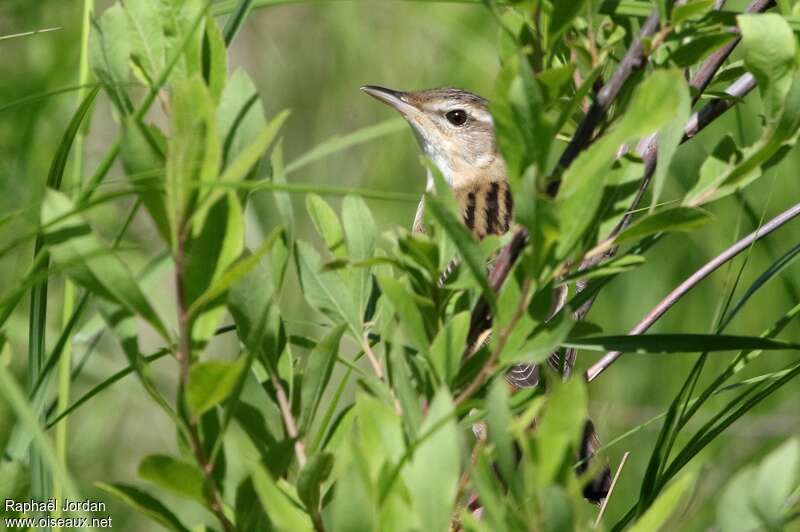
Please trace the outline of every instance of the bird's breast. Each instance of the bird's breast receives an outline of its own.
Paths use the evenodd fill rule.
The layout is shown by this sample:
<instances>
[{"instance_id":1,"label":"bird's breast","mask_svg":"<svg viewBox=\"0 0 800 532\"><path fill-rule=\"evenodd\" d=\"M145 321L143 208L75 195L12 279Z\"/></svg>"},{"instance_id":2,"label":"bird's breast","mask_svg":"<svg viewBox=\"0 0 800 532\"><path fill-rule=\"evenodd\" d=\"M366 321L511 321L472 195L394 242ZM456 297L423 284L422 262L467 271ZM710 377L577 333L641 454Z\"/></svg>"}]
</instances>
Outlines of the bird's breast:
<instances>
[{"instance_id":1,"label":"bird's breast","mask_svg":"<svg viewBox=\"0 0 800 532\"><path fill-rule=\"evenodd\" d=\"M509 230L513 214L513 199L507 181L503 180L473 182L455 189L455 195L461 209L463 223L479 239L492 234L501 235Z\"/></svg>"}]
</instances>

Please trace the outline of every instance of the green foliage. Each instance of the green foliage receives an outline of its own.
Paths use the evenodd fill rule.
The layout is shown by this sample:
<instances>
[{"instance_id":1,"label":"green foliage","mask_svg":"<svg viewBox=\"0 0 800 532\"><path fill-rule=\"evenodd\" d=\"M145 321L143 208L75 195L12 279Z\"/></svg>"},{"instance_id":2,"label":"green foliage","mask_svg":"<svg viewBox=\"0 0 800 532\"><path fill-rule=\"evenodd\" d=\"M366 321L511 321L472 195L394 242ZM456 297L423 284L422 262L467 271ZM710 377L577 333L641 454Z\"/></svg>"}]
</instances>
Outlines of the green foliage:
<instances>
[{"instance_id":1,"label":"green foliage","mask_svg":"<svg viewBox=\"0 0 800 532\"><path fill-rule=\"evenodd\" d=\"M251 64L226 50L253 10L285 0L227 2L126 0L108 7L92 21L87 53L99 86L84 97L55 150L49 176L36 197L37 224L0 246L0 259L34 242L35 261L0 298L0 350L13 333L16 306L31 288L29 394L21 393L4 359L0 361L0 390L19 421L0 465L0 496L79 495L67 468L77 450L55 452L46 430L101 403L94 398L133 395L153 419L158 440L124 446L137 462L142 487L126 477L91 484L168 530L449 530L586 530L597 515L582 493L606 462L605 456L582 460L586 420L604 413L593 405L595 386L559 375L568 350L626 352L632 364L673 364L671 374L658 374L658 391L640 375L614 382L615 406L638 391L666 410L658 437L637 442L637 460L621 476L629 485L612 495L609 515L599 528L646 530L684 528L700 505L684 505L701 491L696 459L701 454L708 468L723 431L800 375L798 362L773 366L781 351L797 354L800 344L791 331L800 310L790 270L800 246L763 263L747 258L723 288L711 333L693 332L707 324L675 321L655 334L620 335L620 329L651 295L651 279L675 281L697 265L680 252L685 243L720 228L727 237L756 188L792 158L800 124L800 82L794 19L784 12L738 15L713 9L715 1L659 2L511 1L462 2L497 26L500 64L491 98L498 147L507 163L520 233L478 241L469 233L437 168L426 166L436 187L424 193L425 233L385 227L386 212L367 199L400 199L390 191L354 188L344 175L335 187L294 182L350 149L405 128L397 118L330 137L301 152L293 143L316 117L302 109L286 110L242 69L229 73L229 64ZM714 495L720 530L779 529L797 517L800 444L793 439L741 469ZM764 121L751 132L709 129L693 151L681 147L691 115L745 71L753 74L759 90L745 104ZM104 364L85 363L96 379L73 401L58 390L59 407L45 408L53 393L48 379L67 342L96 345L105 330L125 357L109 376L98 376ZM98 94L110 101L118 139L79 190L59 190L73 144ZM47 312L59 278L73 281L84 297L61 327L60 339L46 360ZM741 31L742 62L728 61L703 95L684 76L730 40L733 24ZM596 108L635 38L643 18L656 8L664 24L640 42L645 52L610 103ZM724 329L778 277L790 300L763 306L774 323L759 335L748 322L729 335ZM504 375L515 363L537 364L540 387L511 392ZM116 207L134 204L114 243L107 241ZM607 312L592 323L574 312L596 296ZM701 353L687 377L673 378L686 359L674 353ZM572 159L563 156L584 128L591 129ZM738 299L734 297L755 262L759 273ZM343 125L351 110L319 107ZM0 217L0 227L15 224L16 211ZM305 194L305 213L298 209L294 194ZM658 154L635 149L653 142ZM500 284L496 264L508 267ZM112 170L125 178L104 181ZM733 95L722 101L743 108ZM215 15L230 14L221 28ZM286 65L269 63L270 74Z\"/></svg>"}]
</instances>

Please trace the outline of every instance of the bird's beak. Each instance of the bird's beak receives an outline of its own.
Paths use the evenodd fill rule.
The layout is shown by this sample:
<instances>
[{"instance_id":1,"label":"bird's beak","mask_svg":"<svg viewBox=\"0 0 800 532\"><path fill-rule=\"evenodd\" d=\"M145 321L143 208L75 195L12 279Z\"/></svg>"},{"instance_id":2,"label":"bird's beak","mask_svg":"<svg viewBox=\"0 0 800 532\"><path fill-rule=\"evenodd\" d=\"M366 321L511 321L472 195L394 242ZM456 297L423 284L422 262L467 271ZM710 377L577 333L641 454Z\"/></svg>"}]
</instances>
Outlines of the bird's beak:
<instances>
[{"instance_id":1,"label":"bird's beak","mask_svg":"<svg viewBox=\"0 0 800 532\"><path fill-rule=\"evenodd\" d=\"M363 92L388 105L407 117L407 118L419 113L417 107L410 103L407 93L377 86L366 85L360 88Z\"/></svg>"}]
</instances>

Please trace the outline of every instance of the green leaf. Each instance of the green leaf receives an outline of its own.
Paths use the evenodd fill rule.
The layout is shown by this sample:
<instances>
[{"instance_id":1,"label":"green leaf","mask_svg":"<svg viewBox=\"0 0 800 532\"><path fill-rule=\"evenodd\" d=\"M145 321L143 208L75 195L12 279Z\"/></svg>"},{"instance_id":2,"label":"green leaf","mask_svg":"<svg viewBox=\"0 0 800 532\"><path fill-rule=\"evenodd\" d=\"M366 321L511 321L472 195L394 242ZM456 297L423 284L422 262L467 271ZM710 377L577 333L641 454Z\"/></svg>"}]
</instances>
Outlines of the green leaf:
<instances>
[{"instance_id":1,"label":"green leaf","mask_svg":"<svg viewBox=\"0 0 800 532\"><path fill-rule=\"evenodd\" d=\"M741 155L734 153L738 158L735 163L724 166L722 171L715 174L707 170L705 164L701 170L701 179L686 196L684 204L692 206L700 205L726 196L746 186L761 176L767 168L774 166L789 153L789 147L796 143L800 124L800 74L795 70L788 92L776 119L767 124L762 137L757 142L743 150ZM719 162L715 161L711 168L719 167Z\"/></svg>"},{"instance_id":2,"label":"green leaf","mask_svg":"<svg viewBox=\"0 0 800 532\"><path fill-rule=\"evenodd\" d=\"M210 192L198 208L195 216L202 218L206 210L218 200L225 192L223 185L227 183L233 184L246 178L250 171L259 161L275 139L281 127L290 113L286 110L279 113L265 127L260 130L252 141L240 151L238 155L225 169L219 177L219 182Z\"/></svg>"},{"instance_id":3,"label":"green leaf","mask_svg":"<svg viewBox=\"0 0 800 532\"><path fill-rule=\"evenodd\" d=\"M496 305L496 296L488 280L485 261L478 244L472 235L453 213L444 206L437 196L425 195L426 207L442 227L455 244L463 261L480 287L483 295L494 309Z\"/></svg>"},{"instance_id":4,"label":"green leaf","mask_svg":"<svg viewBox=\"0 0 800 532\"><path fill-rule=\"evenodd\" d=\"M301 393L301 414L298 422L301 434L307 434L312 422L313 422L323 394L329 381L339 353L339 343L347 325L342 324L329 332L309 353L303 375Z\"/></svg>"},{"instance_id":5,"label":"green leaf","mask_svg":"<svg viewBox=\"0 0 800 532\"><path fill-rule=\"evenodd\" d=\"M168 142L165 185L167 209L169 216L173 245L177 245L177 236L190 214L186 209L190 199L197 195L201 197L210 195L208 190L198 188L201 182L207 184L216 180L221 162L221 151L218 128L212 99L202 79L198 75L187 79L178 80L173 84L171 102L171 136ZM202 207L197 209L202 217L207 209ZM195 226L202 227L202 219Z\"/></svg>"},{"instance_id":6,"label":"green leaf","mask_svg":"<svg viewBox=\"0 0 800 532\"><path fill-rule=\"evenodd\" d=\"M191 499L206 507L207 503L203 491L204 479L200 470L194 465L167 455L154 454L144 458L140 464L138 471L140 477L151 482L155 485L177 495Z\"/></svg>"},{"instance_id":7,"label":"green leaf","mask_svg":"<svg viewBox=\"0 0 800 532\"><path fill-rule=\"evenodd\" d=\"M556 252L559 257L565 257L583 237L594 222L609 172L617 156L619 147L632 139L642 137L666 125L681 107L681 91L675 87L685 86L686 82L681 72L677 70L658 70L645 79L637 88L625 114L611 131L584 151L564 173L557 200L560 205L558 210L561 233Z\"/></svg>"},{"instance_id":8,"label":"green leaf","mask_svg":"<svg viewBox=\"0 0 800 532\"><path fill-rule=\"evenodd\" d=\"M290 495L281 488L260 465L254 464L250 470L253 484L263 509L270 519L276 530L288 532L297 532L313 530L310 520L297 506Z\"/></svg>"},{"instance_id":9,"label":"green leaf","mask_svg":"<svg viewBox=\"0 0 800 532\"><path fill-rule=\"evenodd\" d=\"M310 245L302 241L297 241L295 255L301 284L306 301L314 308L330 319L334 323L344 323L348 324L353 334L360 337L361 317L358 313L358 308L349 290L337 273L322 271L322 265L319 255Z\"/></svg>"},{"instance_id":10,"label":"green leaf","mask_svg":"<svg viewBox=\"0 0 800 532\"><path fill-rule=\"evenodd\" d=\"M167 529L176 532L190 532L172 512L157 499L148 493L136 487L118 483L95 482L95 486L104 491L116 497L135 510L155 521Z\"/></svg>"},{"instance_id":11,"label":"green leaf","mask_svg":"<svg viewBox=\"0 0 800 532\"><path fill-rule=\"evenodd\" d=\"M156 3L149 0L125 0L125 9L128 19L128 40L130 44L130 55L133 62L141 71L139 72L144 82L149 85L157 79L166 66L166 45L161 20L161 15ZM119 35L114 38L122 37Z\"/></svg>"},{"instance_id":12,"label":"green leaf","mask_svg":"<svg viewBox=\"0 0 800 532\"><path fill-rule=\"evenodd\" d=\"M239 0L235 8L226 21L224 29L225 43L228 47L238 32L253 7L253 0Z\"/></svg>"},{"instance_id":13,"label":"green leaf","mask_svg":"<svg viewBox=\"0 0 800 532\"><path fill-rule=\"evenodd\" d=\"M549 37L548 37L550 44L555 44L556 40L568 27L574 18L580 14L585 5L586 0L563 0L554 2L548 30Z\"/></svg>"},{"instance_id":14,"label":"green leaf","mask_svg":"<svg viewBox=\"0 0 800 532\"><path fill-rule=\"evenodd\" d=\"M645 257L641 255L625 255L620 257L616 257L608 261L586 269L573 272L562 279L563 282L570 282L582 279L586 280L589 279L611 276L631 270L645 263L646 261Z\"/></svg>"},{"instance_id":15,"label":"green leaf","mask_svg":"<svg viewBox=\"0 0 800 532\"><path fill-rule=\"evenodd\" d=\"M785 342L759 337L727 335L701 334L646 334L644 335L598 336L577 338L570 338L562 342L562 346L597 351L618 351L645 354L650 353L679 353L683 352L749 350L755 349L770 350L800 350L800 344Z\"/></svg>"},{"instance_id":16,"label":"green leaf","mask_svg":"<svg viewBox=\"0 0 800 532\"><path fill-rule=\"evenodd\" d=\"M711 54L732 40L733 36L727 32L721 32L708 35L701 34L687 41L689 42L682 42L677 48L670 52L669 59L676 67L683 68L688 68L699 63Z\"/></svg>"},{"instance_id":17,"label":"green leaf","mask_svg":"<svg viewBox=\"0 0 800 532\"><path fill-rule=\"evenodd\" d=\"M572 379L566 382L555 382L553 391L548 395L545 411L538 424L536 440L535 439L539 468L537 477L541 485L545 486L559 479L559 474L563 475L565 470L563 466L566 459L572 465L586 419L587 396L585 383L578 379ZM572 474L571 468L566 468L567 474ZM548 388L551 386L548 380Z\"/></svg>"},{"instance_id":18,"label":"green leaf","mask_svg":"<svg viewBox=\"0 0 800 532\"><path fill-rule=\"evenodd\" d=\"M430 361L438 376L446 383L451 383L457 374L460 367L462 355L465 349L470 322L470 312L464 311L453 316L440 330L431 345L429 355Z\"/></svg>"},{"instance_id":19,"label":"green leaf","mask_svg":"<svg viewBox=\"0 0 800 532\"><path fill-rule=\"evenodd\" d=\"M628 241L639 240L644 237L663 232L672 231L678 231L689 232L703 225L713 218L709 213L699 208L683 207L677 207L661 210L640 219L618 234L614 239L615 244Z\"/></svg>"},{"instance_id":20,"label":"green leaf","mask_svg":"<svg viewBox=\"0 0 800 532\"><path fill-rule=\"evenodd\" d=\"M790 498L800 484L800 442L796 439L791 439L770 453L761 463L757 472L751 493L758 515L765 520L770 528L779 529L783 523Z\"/></svg>"},{"instance_id":21,"label":"green leaf","mask_svg":"<svg viewBox=\"0 0 800 532\"><path fill-rule=\"evenodd\" d=\"M346 497L339 496L332 499L330 506L331 519L332 525L330 530L337 530L357 532L370 532L379 529L378 522L375 488L371 482L367 459L367 449L360 448L357 441L350 440L348 445L343 443L340 450L336 455L336 490L340 493L347 493ZM376 454L381 450L369 448L369 453ZM340 434L349 435L351 430Z\"/></svg>"},{"instance_id":22,"label":"green leaf","mask_svg":"<svg viewBox=\"0 0 800 532\"><path fill-rule=\"evenodd\" d=\"M756 467L750 466L738 471L723 489L717 509L717 523L721 530L728 532L748 532L761 529L763 524L759 516L755 513L751 498L752 498L757 474Z\"/></svg>"},{"instance_id":23,"label":"green leaf","mask_svg":"<svg viewBox=\"0 0 800 532\"><path fill-rule=\"evenodd\" d=\"M774 119L780 112L792 81L792 73L796 68L795 52L796 48L796 38L787 22L781 15L774 13L766 14L746 14L737 16L737 22L741 32L745 64L756 79L768 120Z\"/></svg>"},{"instance_id":24,"label":"green leaf","mask_svg":"<svg viewBox=\"0 0 800 532\"><path fill-rule=\"evenodd\" d=\"M498 462L499 468L505 482L510 485L518 462L515 452L511 428L512 417L510 407L508 386L504 378L496 378L492 383L488 396L487 407L487 414L488 436L489 441L494 447Z\"/></svg>"},{"instance_id":25,"label":"green leaf","mask_svg":"<svg viewBox=\"0 0 800 532\"><path fill-rule=\"evenodd\" d=\"M181 54L175 69L175 78L184 78L202 74L202 39L203 35L201 23L205 18L205 14L208 4L200 0L191 0L183 2L167 1L158 3L161 10L161 18L164 25L165 41L168 58L177 53Z\"/></svg>"},{"instance_id":26,"label":"green leaf","mask_svg":"<svg viewBox=\"0 0 800 532\"><path fill-rule=\"evenodd\" d=\"M715 0L691 0L683 4L674 6L671 15L671 25L677 25L689 20L699 18L709 12L713 7L715 3Z\"/></svg>"},{"instance_id":27,"label":"green leaf","mask_svg":"<svg viewBox=\"0 0 800 532\"><path fill-rule=\"evenodd\" d=\"M321 485L329 476L333 467L334 461L334 457L331 453L321 452L311 457L298 475L297 482L297 488L298 496L310 512L318 511Z\"/></svg>"},{"instance_id":28,"label":"green leaf","mask_svg":"<svg viewBox=\"0 0 800 532\"><path fill-rule=\"evenodd\" d=\"M209 15L206 19L205 26L204 67L204 77L207 81L210 93L216 103L219 101L224 90L227 73L227 54L226 45L219 27L213 17Z\"/></svg>"},{"instance_id":29,"label":"green leaf","mask_svg":"<svg viewBox=\"0 0 800 532\"><path fill-rule=\"evenodd\" d=\"M688 85L683 82L676 85L674 89L678 100L674 115L657 133L657 156L656 167L652 177L652 188L651 213L657 206L665 184L670 164L684 135L684 128L689 118L691 111L691 100ZM676 11L682 7L689 7L685 5L676 7ZM693 2L688 5L695 5L701 2ZM712 3L714 0L706 0Z\"/></svg>"},{"instance_id":30,"label":"green leaf","mask_svg":"<svg viewBox=\"0 0 800 532\"><path fill-rule=\"evenodd\" d=\"M59 413L47 423L46 428L50 429L61 420L83 405L85 403L110 386L130 374L136 372L135 364L131 364L125 368L113 374L92 388L79 398L72 403L69 407ZM169 354L169 350L163 349L147 356L142 357L146 363L152 362Z\"/></svg>"},{"instance_id":31,"label":"green leaf","mask_svg":"<svg viewBox=\"0 0 800 532\"><path fill-rule=\"evenodd\" d=\"M129 81L129 59L131 52L131 46L129 39L128 18L125 11L119 3L116 3L103 12L99 20L94 20L92 24L93 29L90 41L90 63L97 77L106 87L118 108L124 110L126 99L122 86Z\"/></svg>"},{"instance_id":32,"label":"green leaf","mask_svg":"<svg viewBox=\"0 0 800 532\"><path fill-rule=\"evenodd\" d=\"M215 300L226 293L228 289L250 273L261 261L264 256L270 251L281 234L280 228L276 228L259 246L254 252L233 263L225 272L220 275L206 291L195 299L188 312L191 316L206 304ZM262 293L262 297L266 294Z\"/></svg>"},{"instance_id":33,"label":"green leaf","mask_svg":"<svg viewBox=\"0 0 800 532\"><path fill-rule=\"evenodd\" d=\"M273 298L273 283L271 267L266 260L258 260L248 273L233 284L228 291L227 300L227 305L236 324L238 336L247 349L257 353L261 347L261 341L265 334L266 321ZM267 240L273 240L272 235ZM275 233L279 234L278 228Z\"/></svg>"},{"instance_id":34,"label":"green leaf","mask_svg":"<svg viewBox=\"0 0 800 532\"><path fill-rule=\"evenodd\" d=\"M411 358L407 355L403 346L393 343L387 357L390 379L389 383L399 404L401 415L409 438L414 438L418 435L418 431L423 419L423 410L420 401L420 394L414 386L409 365L413 363Z\"/></svg>"},{"instance_id":35,"label":"green leaf","mask_svg":"<svg viewBox=\"0 0 800 532\"><path fill-rule=\"evenodd\" d=\"M234 505L235 509L235 521L237 530L245 531L252 530L269 530L271 525L266 514L262 509L260 504L251 478L247 477L241 481L236 491L236 496Z\"/></svg>"},{"instance_id":36,"label":"green leaf","mask_svg":"<svg viewBox=\"0 0 800 532\"><path fill-rule=\"evenodd\" d=\"M272 193L283 224L286 227L287 237L290 246L293 242L294 238L294 228L295 224L294 217L294 212L292 204L291 195L286 192L276 190ZM286 173L284 168L283 155L283 148L282 141L279 140L273 150L271 158L272 176L273 182L277 184L286 184Z\"/></svg>"},{"instance_id":37,"label":"green leaf","mask_svg":"<svg viewBox=\"0 0 800 532\"><path fill-rule=\"evenodd\" d=\"M223 141L223 161L227 162L235 159L250 142L266 125L263 107L256 88L249 76L242 69L237 69L228 80L219 101L217 112L220 134Z\"/></svg>"},{"instance_id":38,"label":"green leaf","mask_svg":"<svg viewBox=\"0 0 800 532\"><path fill-rule=\"evenodd\" d=\"M20 461L4 460L0 462L0 497L4 500L21 500L25 498L30 491L30 472L28 467Z\"/></svg>"},{"instance_id":39,"label":"green leaf","mask_svg":"<svg viewBox=\"0 0 800 532\"><path fill-rule=\"evenodd\" d=\"M544 488L541 498L542 511L544 524L543 532L558 532L568 530L576 530L574 513L570 498L563 487L557 485L553 485Z\"/></svg>"},{"instance_id":40,"label":"green leaf","mask_svg":"<svg viewBox=\"0 0 800 532\"><path fill-rule=\"evenodd\" d=\"M78 284L89 290L98 296L120 304L132 312L140 316L154 327L164 339L169 341L170 335L137 283L134 277L124 262L99 239L85 220L79 214L68 214L74 212L74 206L67 196L52 189L47 189L42 207L42 224L47 226L44 236L54 262L64 266L68 275Z\"/></svg>"},{"instance_id":41,"label":"green leaf","mask_svg":"<svg viewBox=\"0 0 800 532\"><path fill-rule=\"evenodd\" d=\"M152 380L149 369L139 349L138 334L136 323L136 316L124 307L119 307L108 305L101 308L101 312L105 321L118 339L127 358L140 380L145 390L167 415L176 421L176 415Z\"/></svg>"},{"instance_id":42,"label":"green leaf","mask_svg":"<svg viewBox=\"0 0 800 532\"><path fill-rule=\"evenodd\" d=\"M289 115L289 111L285 110L278 113L256 136L249 145L244 148L239 155L226 169L220 178L221 181L238 181L244 179L251 169L260 159L275 139L283 124Z\"/></svg>"},{"instance_id":43,"label":"green leaf","mask_svg":"<svg viewBox=\"0 0 800 532\"><path fill-rule=\"evenodd\" d=\"M453 403L446 388L441 388L432 400L428 413L419 431L421 441L414 450L413 459L403 470L403 477L407 485L414 508L422 523L423 530L447 530L453 512L460 470L460 460L459 453L455 452L459 447L458 434Z\"/></svg>"},{"instance_id":44,"label":"green leaf","mask_svg":"<svg viewBox=\"0 0 800 532\"><path fill-rule=\"evenodd\" d=\"M191 316L191 338L200 345L208 341L219 324L224 314L223 301L220 296L209 300L209 290L216 292L225 286L220 285L227 271L241 254L244 248L244 224L242 208L235 193L229 192L220 197L218 202L211 206L203 220L203 226L198 226L200 221L196 219L192 233L185 241L183 255L183 303L196 313Z\"/></svg>"},{"instance_id":45,"label":"green leaf","mask_svg":"<svg viewBox=\"0 0 800 532\"><path fill-rule=\"evenodd\" d=\"M423 317L409 289L401 282L389 276L378 276L377 281L382 293L391 303L404 329L408 333L413 344L421 353L428 353L430 340L424 322Z\"/></svg>"},{"instance_id":46,"label":"green leaf","mask_svg":"<svg viewBox=\"0 0 800 532\"><path fill-rule=\"evenodd\" d=\"M790 507L791 495L796 492L800 471L800 445L797 439L793 437L766 456L758 466L748 466L738 471L723 490L717 510L717 523L722 531L745 532L753 530L783 530Z\"/></svg>"},{"instance_id":47,"label":"green leaf","mask_svg":"<svg viewBox=\"0 0 800 532\"><path fill-rule=\"evenodd\" d=\"M335 212L325 200L317 194L312 193L307 195L306 200L306 206L310 217L317 231L334 257L347 257L347 249L343 229Z\"/></svg>"},{"instance_id":48,"label":"green leaf","mask_svg":"<svg viewBox=\"0 0 800 532\"><path fill-rule=\"evenodd\" d=\"M651 532L661 530L675 511L678 505L689 491L694 483L695 477L694 473L686 473L674 482L661 494L644 514L634 524L630 529L631 532Z\"/></svg>"},{"instance_id":49,"label":"green leaf","mask_svg":"<svg viewBox=\"0 0 800 532\"><path fill-rule=\"evenodd\" d=\"M167 211L164 201L163 188L165 159L164 154L166 141L160 131L153 126L144 126L134 123L132 119L126 119L123 124L123 131L120 149L120 158L126 173L132 185L136 187L138 194L162 238L171 243L171 237ZM142 131L142 127L150 127L150 138L146 137ZM154 146L150 143L150 139L158 139L158 145Z\"/></svg>"},{"instance_id":50,"label":"green leaf","mask_svg":"<svg viewBox=\"0 0 800 532\"><path fill-rule=\"evenodd\" d=\"M191 366L188 385L186 389L186 400L193 417L197 418L202 414L219 404L227 398L236 386L240 376L245 367L247 360L247 356L239 356L234 362L228 361L215 360L195 363Z\"/></svg>"},{"instance_id":51,"label":"green leaf","mask_svg":"<svg viewBox=\"0 0 800 532\"><path fill-rule=\"evenodd\" d=\"M348 253L351 259L357 261L365 261L372 258L375 249L376 233L376 225L371 213L363 199L355 196L346 196L343 202L342 211L342 217L347 244ZM359 315L363 316L372 285L372 277L371 268L364 267L350 273L350 284L355 301L358 306Z\"/></svg>"},{"instance_id":52,"label":"green leaf","mask_svg":"<svg viewBox=\"0 0 800 532\"><path fill-rule=\"evenodd\" d=\"M500 363L509 364L517 362L528 362L533 363L542 362L562 344L572 329L574 323L567 312L562 312L551 320L535 328L528 339L518 348L513 349L507 344L500 355Z\"/></svg>"}]
</instances>

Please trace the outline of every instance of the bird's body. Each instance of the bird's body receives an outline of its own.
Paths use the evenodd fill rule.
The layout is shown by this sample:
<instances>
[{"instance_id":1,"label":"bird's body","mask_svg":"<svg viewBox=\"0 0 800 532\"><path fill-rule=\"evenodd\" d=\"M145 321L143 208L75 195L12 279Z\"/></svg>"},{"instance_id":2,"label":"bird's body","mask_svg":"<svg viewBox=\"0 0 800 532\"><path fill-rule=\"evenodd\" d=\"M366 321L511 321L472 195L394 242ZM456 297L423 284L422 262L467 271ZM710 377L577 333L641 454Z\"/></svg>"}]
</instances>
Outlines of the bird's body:
<instances>
[{"instance_id":1,"label":"bird's body","mask_svg":"<svg viewBox=\"0 0 800 532\"><path fill-rule=\"evenodd\" d=\"M409 92L404 92L373 86L363 86L363 91L399 111L411 126L420 145L426 155L435 165L451 188L461 211L462 221L477 239L506 233L512 228L514 204L509 186L505 161L497 148L494 125L487 100L470 92L454 88L443 88ZM506 380L515 388L529 388L539 383L538 369L535 364L520 363L514 366L506 373ZM607 465L583 493L591 500L597 501L605 497L610 483L610 475ZM587 419L580 457L583 463L599 446L592 424ZM424 197L417 210L412 231L423 232ZM479 347L491 330L490 321L471 350ZM428 188L433 188L433 177L428 173Z\"/></svg>"},{"instance_id":2,"label":"bird's body","mask_svg":"<svg viewBox=\"0 0 800 532\"><path fill-rule=\"evenodd\" d=\"M478 240L490 235L503 235L512 227L514 203L509 185L505 161L497 148L494 124L486 99L469 92L453 88L442 88L411 92L403 92L372 86L364 86L362 90L399 111L410 124L421 147L451 187L460 210L463 223ZM538 384L538 372L532 364L517 364L505 375L510 384L517 387L530 387ZM424 197L418 208L412 228L412 232L424 232ZM482 339L473 346L479 347L488 336L488 329L478 336ZM433 188L433 177L428 173L428 188ZM449 266L443 276L449 275Z\"/></svg>"}]
</instances>

